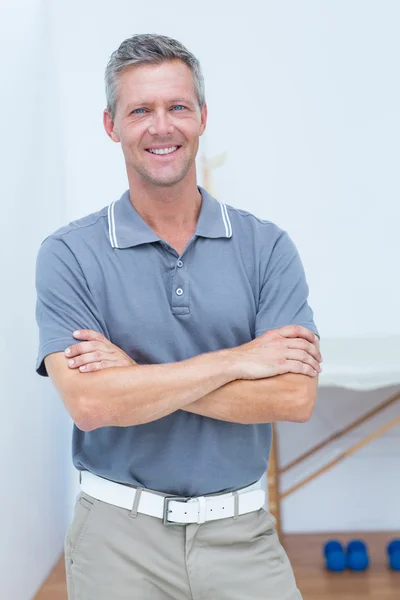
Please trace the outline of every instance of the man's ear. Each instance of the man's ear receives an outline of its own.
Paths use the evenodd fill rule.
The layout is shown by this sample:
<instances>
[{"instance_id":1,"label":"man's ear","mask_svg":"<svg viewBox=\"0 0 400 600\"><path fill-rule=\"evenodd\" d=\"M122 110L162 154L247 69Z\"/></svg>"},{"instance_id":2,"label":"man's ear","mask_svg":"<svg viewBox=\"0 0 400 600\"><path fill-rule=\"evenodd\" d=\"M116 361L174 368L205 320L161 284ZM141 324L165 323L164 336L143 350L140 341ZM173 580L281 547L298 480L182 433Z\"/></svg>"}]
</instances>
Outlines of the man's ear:
<instances>
[{"instance_id":1,"label":"man's ear","mask_svg":"<svg viewBox=\"0 0 400 600\"><path fill-rule=\"evenodd\" d=\"M203 135L204 132L206 128L207 118L208 111L207 106L207 104L205 103L201 112L201 119L200 132L200 136Z\"/></svg>"},{"instance_id":2,"label":"man's ear","mask_svg":"<svg viewBox=\"0 0 400 600\"><path fill-rule=\"evenodd\" d=\"M114 123L110 114L108 110L106 108L103 113L103 122L104 128L108 136L115 142L120 142L120 139L114 127Z\"/></svg>"}]
</instances>

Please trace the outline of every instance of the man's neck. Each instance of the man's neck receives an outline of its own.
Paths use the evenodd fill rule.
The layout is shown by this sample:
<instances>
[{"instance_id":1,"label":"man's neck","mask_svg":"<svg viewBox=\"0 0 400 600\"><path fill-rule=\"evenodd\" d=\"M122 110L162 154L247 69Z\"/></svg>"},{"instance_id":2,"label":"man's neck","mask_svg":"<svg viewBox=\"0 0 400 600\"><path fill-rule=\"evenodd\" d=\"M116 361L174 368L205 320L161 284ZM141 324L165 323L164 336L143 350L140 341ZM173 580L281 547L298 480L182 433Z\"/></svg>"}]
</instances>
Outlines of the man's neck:
<instances>
[{"instance_id":1,"label":"man's neck","mask_svg":"<svg viewBox=\"0 0 400 600\"><path fill-rule=\"evenodd\" d=\"M159 235L180 236L193 233L196 227L201 208L202 198L195 181L188 184L182 185L182 182L176 186L171 187L141 186L139 190L137 185L130 185L130 201L136 210L147 224Z\"/></svg>"}]
</instances>

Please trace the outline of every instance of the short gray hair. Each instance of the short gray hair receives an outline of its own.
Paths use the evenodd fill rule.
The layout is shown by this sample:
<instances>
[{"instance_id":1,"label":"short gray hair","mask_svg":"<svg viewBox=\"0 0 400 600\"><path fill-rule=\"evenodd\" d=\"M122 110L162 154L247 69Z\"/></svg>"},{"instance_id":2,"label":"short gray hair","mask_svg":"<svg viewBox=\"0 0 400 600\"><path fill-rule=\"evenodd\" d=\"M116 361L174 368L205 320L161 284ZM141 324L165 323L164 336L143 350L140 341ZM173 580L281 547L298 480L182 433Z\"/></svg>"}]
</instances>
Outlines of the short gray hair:
<instances>
[{"instance_id":1,"label":"short gray hair","mask_svg":"<svg viewBox=\"0 0 400 600\"><path fill-rule=\"evenodd\" d=\"M178 41L167 36L155 34L138 34L124 40L116 51L112 53L105 71L105 85L107 108L113 120L115 119L116 107L118 95L118 73L129 65L138 64L160 64L164 62L178 59L184 62L190 69L192 73L195 91L201 110L205 103L205 85L199 60Z\"/></svg>"}]
</instances>

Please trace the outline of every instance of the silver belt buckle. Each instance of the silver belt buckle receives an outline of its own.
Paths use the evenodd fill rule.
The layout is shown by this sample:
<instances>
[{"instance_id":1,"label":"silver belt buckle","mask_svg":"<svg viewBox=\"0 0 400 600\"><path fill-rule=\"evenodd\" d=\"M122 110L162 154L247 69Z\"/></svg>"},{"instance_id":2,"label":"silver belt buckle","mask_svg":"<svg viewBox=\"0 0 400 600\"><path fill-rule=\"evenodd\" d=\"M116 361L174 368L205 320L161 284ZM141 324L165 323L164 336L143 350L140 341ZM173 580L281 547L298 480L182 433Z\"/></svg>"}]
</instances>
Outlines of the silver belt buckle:
<instances>
[{"instance_id":1,"label":"silver belt buckle","mask_svg":"<svg viewBox=\"0 0 400 600\"><path fill-rule=\"evenodd\" d=\"M189 523L176 522L167 520L168 510L168 502L172 500L185 503L192 498L188 497L182 497L174 496L172 497L164 497L163 516L163 524L168 526L169 525L177 525L184 526L188 524Z\"/></svg>"}]
</instances>

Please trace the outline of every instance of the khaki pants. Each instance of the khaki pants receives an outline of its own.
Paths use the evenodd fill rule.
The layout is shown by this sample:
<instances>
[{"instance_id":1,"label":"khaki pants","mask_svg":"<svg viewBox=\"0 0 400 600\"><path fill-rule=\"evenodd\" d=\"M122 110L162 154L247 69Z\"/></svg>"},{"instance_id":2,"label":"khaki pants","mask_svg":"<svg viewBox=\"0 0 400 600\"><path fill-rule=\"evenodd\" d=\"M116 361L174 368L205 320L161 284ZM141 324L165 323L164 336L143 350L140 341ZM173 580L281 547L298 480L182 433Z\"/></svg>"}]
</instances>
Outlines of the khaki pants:
<instances>
[{"instance_id":1,"label":"khaki pants","mask_svg":"<svg viewBox=\"0 0 400 600\"><path fill-rule=\"evenodd\" d=\"M160 519L131 511L100 501L81 491L77 498L74 515L65 539L65 557L69 600L302 600L296 585L293 572L287 556L276 534L274 517L263 509L234 518L227 518L199 524L165 526Z\"/></svg>"}]
</instances>

